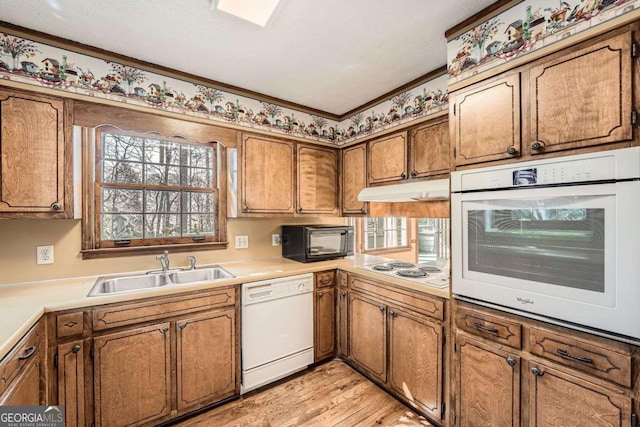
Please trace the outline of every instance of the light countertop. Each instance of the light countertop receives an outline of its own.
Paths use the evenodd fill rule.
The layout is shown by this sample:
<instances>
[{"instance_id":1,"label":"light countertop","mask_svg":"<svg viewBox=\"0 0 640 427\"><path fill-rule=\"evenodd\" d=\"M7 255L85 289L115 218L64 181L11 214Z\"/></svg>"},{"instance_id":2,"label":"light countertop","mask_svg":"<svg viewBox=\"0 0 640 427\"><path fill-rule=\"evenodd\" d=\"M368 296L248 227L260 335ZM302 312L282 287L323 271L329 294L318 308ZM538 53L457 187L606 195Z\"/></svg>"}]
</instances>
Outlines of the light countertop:
<instances>
[{"instance_id":1,"label":"light countertop","mask_svg":"<svg viewBox=\"0 0 640 427\"><path fill-rule=\"evenodd\" d=\"M449 298L449 288L437 288L416 284L409 281L380 274L359 268L363 265L384 262L385 258L359 254L345 259L317 262L304 264L284 258L273 258L219 264L237 277L213 282L175 285L128 293L91 297L87 295L99 276L92 276L6 285L0 286L0 361L19 340L41 317L44 313L134 300L227 286L256 281L339 268L343 270L405 288L447 299Z\"/></svg>"}]
</instances>

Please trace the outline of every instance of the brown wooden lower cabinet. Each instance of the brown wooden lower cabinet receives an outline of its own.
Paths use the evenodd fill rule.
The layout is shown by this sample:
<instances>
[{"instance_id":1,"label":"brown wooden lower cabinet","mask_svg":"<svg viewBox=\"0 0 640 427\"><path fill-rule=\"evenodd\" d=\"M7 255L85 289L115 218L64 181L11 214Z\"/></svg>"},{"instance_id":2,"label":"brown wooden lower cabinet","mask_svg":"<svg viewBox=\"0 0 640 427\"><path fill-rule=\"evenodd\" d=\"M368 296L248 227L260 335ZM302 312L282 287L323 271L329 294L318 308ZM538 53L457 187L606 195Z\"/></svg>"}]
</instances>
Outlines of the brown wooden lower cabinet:
<instances>
[{"instance_id":1,"label":"brown wooden lower cabinet","mask_svg":"<svg viewBox=\"0 0 640 427\"><path fill-rule=\"evenodd\" d=\"M341 357L347 357L348 353L348 289L341 287L337 289L336 304L337 305L336 312L336 332L337 354Z\"/></svg>"},{"instance_id":2,"label":"brown wooden lower cabinet","mask_svg":"<svg viewBox=\"0 0 640 427\"><path fill-rule=\"evenodd\" d=\"M316 362L332 357L335 353L335 288L320 288L314 292L314 309L315 315L314 330L314 350L315 356L314 358Z\"/></svg>"},{"instance_id":3,"label":"brown wooden lower cabinet","mask_svg":"<svg viewBox=\"0 0 640 427\"><path fill-rule=\"evenodd\" d=\"M87 413L85 393L85 369L87 365L86 358L88 355L91 344L90 340L83 340L62 344L57 346L56 356L58 389L58 405L63 405L65 409L65 425L72 426L84 426L86 423L86 415Z\"/></svg>"},{"instance_id":4,"label":"brown wooden lower cabinet","mask_svg":"<svg viewBox=\"0 0 640 427\"><path fill-rule=\"evenodd\" d=\"M371 375L384 383L387 379L387 357L386 334L387 326L386 305L353 292L349 294L349 350L348 359L366 370Z\"/></svg>"},{"instance_id":5,"label":"brown wooden lower cabinet","mask_svg":"<svg viewBox=\"0 0 640 427\"><path fill-rule=\"evenodd\" d=\"M42 361L40 356L36 356L33 360L29 362L12 382L12 386L4 393L0 397L0 406L37 406L41 404L40 391L40 383L41 367Z\"/></svg>"}]
</instances>

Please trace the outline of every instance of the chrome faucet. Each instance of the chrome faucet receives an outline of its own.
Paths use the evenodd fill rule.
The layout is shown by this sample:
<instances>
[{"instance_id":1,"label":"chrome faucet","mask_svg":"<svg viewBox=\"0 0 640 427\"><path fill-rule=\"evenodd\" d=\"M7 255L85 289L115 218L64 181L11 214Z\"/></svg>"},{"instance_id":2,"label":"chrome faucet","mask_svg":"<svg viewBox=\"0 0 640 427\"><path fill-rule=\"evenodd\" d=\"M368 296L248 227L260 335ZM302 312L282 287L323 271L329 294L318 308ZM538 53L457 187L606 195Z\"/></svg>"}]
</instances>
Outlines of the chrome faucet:
<instances>
[{"instance_id":1,"label":"chrome faucet","mask_svg":"<svg viewBox=\"0 0 640 427\"><path fill-rule=\"evenodd\" d=\"M170 262L168 256L168 251L164 251L164 254L161 256L156 256L156 259L161 262L162 272L165 272L169 270L169 265Z\"/></svg>"},{"instance_id":2,"label":"chrome faucet","mask_svg":"<svg viewBox=\"0 0 640 427\"><path fill-rule=\"evenodd\" d=\"M196 268L196 260L195 256L187 256L187 257L190 262L190 270L195 270Z\"/></svg>"}]
</instances>

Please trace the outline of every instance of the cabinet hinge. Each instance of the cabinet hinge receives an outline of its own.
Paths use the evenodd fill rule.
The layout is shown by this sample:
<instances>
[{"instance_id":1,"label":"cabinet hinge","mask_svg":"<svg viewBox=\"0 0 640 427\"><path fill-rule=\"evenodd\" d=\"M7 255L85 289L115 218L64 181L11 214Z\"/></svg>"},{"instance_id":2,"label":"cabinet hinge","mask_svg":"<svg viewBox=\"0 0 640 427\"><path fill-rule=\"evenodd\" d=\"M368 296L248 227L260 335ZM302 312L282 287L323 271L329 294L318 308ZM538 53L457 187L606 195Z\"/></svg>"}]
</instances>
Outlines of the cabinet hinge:
<instances>
[{"instance_id":1,"label":"cabinet hinge","mask_svg":"<svg viewBox=\"0 0 640 427\"><path fill-rule=\"evenodd\" d=\"M453 157L456 158L456 147L454 147L453 152Z\"/></svg>"},{"instance_id":2,"label":"cabinet hinge","mask_svg":"<svg viewBox=\"0 0 640 427\"><path fill-rule=\"evenodd\" d=\"M458 350L458 348L457 343L454 343L454 352L457 352Z\"/></svg>"},{"instance_id":3,"label":"cabinet hinge","mask_svg":"<svg viewBox=\"0 0 640 427\"><path fill-rule=\"evenodd\" d=\"M632 43L631 48L631 53L632 59L637 59L637 43Z\"/></svg>"},{"instance_id":4,"label":"cabinet hinge","mask_svg":"<svg viewBox=\"0 0 640 427\"><path fill-rule=\"evenodd\" d=\"M631 125L635 127L636 126L637 126L638 117L637 110L632 110L631 115Z\"/></svg>"},{"instance_id":5,"label":"cabinet hinge","mask_svg":"<svg viewBox=\"0 0 640 427\"><path fill-rule=\"evenodd\" d=\"M444 402L442 405L441 418L444 418L446 411L446 405Z\"/></svg>"},{"instance_id":6,"label":"cabinet hinge","mask_svg":"<svg viewBox=\"0 0 640 427\"><path fill-rule=\"evenodd\" d=\"M92 345L90 349L90 356L93 360L94 356L94 346Z\"/></svg>"},{"instance_id":7,"label":"cabinet hinge","mask_svg":"<svg viewBox=\"0 0 640 427\"><path fill-rule=\"evenodd\" d=\"M92 422L91 425L91 427L95 427L95 422Z\"/></svg>"},{"instance_id":8,"label":"cabinet hinge","mask_svg":"<svg viewBox=\"0 0 640 427\"><path fill-rule=\"evenodd\" d=\"M631 427L638 427L638 418L636 413L632 413L631 416Z\"/></svg>"},{"instance_id":9,"label":"cabinet hinge","mask_svg":"<svg viewBox=\"0 0 640 427\"><path fill-rule=\"evenodd\" d=\"M453 114L455 117L456 113L456 104L454 104L453 107Z\"/></svg>"},{"instance_id":10,"label":"cabinet hinge","mask_svg":"<svg viewBox=\"0 0 640 427\"><path fill-rule=\"evenodd\" d=\"M53 364L54 368L57 368L58 366L58 354L55 354L53 360Z\"/></svg>"},{"instance_id":11,"label":"cabinet hinge","mask_svg":"<svg viewBox=\"0 0 640 427\"><path fill-rule=\"evenodd\" d=\"M293 150L293 154L296 155L297 153L297 148L294 147Z\"/></svg>"},{"instance_id":12,"label":"cabinet hinge","mask_svg":"<svg viewBox=\"0 0 640 427\"><path fill-rule=\"evenodd\" d=\"M456 412L454 411L452 411L452 425L456 425Z\"/></svg>"}]
</instances>

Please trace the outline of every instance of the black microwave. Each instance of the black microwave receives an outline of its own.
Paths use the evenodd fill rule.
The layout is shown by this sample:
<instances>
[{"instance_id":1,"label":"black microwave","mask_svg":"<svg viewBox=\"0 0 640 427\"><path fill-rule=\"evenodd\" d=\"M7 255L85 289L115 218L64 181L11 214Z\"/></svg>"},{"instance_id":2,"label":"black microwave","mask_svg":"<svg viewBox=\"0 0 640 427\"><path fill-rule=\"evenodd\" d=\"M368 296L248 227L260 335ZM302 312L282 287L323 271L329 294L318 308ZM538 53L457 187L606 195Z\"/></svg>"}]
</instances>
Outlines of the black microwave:
<instances>
[{"instance_id":1,"label":"black microwave","mask_svg":"<svg viewBox=\"0 0 640 427\"><path fill-rule=\"evenodd\" d=\"M294 260L301 262L310 262L328 260L353 255L354 243L354 231L352 226L314 225L284 225L282 228L282 256Z\"/></svg>"}]
</instances>

